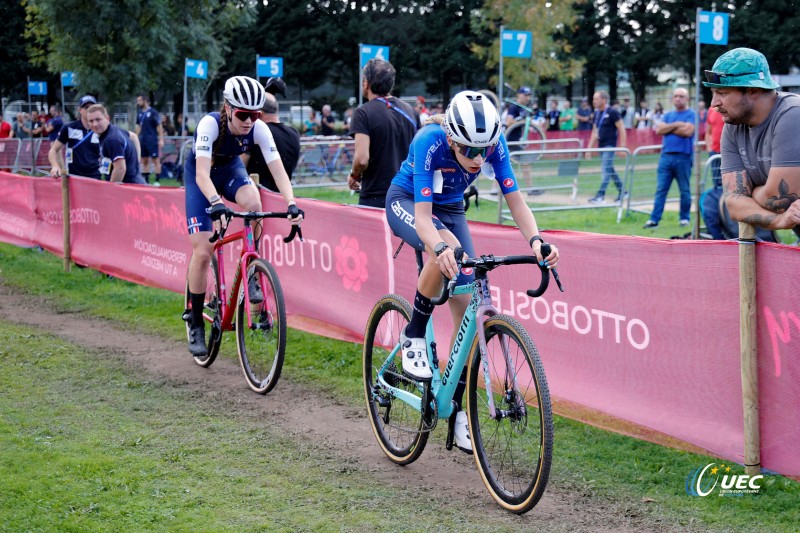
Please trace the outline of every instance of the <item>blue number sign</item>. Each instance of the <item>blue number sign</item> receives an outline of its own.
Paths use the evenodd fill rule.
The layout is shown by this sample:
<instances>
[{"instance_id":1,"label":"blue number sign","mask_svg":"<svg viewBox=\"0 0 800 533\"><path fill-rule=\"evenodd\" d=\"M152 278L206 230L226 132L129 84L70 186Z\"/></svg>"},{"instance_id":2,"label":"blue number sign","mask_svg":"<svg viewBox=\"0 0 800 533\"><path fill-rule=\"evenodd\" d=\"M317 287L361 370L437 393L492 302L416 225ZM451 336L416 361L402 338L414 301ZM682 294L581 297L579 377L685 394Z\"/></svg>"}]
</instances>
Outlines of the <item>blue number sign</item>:
<instances>
[{"instance_id":1,"label":"blue number sign","mask_svg":"<svg viewBox=\"0 0 800 533\"><path fill-rule=\"evenodd\" d=\"M46 96L48 93L47 86L47 82L41 81L28 81L28 92L30 96L41 95Z\"/></svg>"},{"instance_id":2,"label":"blue number sign","mask_svg":"<svg viewBox=\"0 0 800 533\"><path fill-rule=\"evenodd\" d=\"M382 45L362 44L360 49L361 63L361 68L363 68L370 59L380 59L385 61L389 61L389 47Z\"/></svg>"},{"instance_id":3,"label":"blue number sign","mask_svg":"<svg viewBox=\"0 0 800 533\"><path fill-rule=\"evenodd\" d=\"M699 44L728 45L729 14L725 13L701 11L698 17L698 24Z\"/></svg>"},{"instance_id":4,"label":"blue number sign","mask_svg":"<svg viewBox=\"0 0 800 533\"><path fill-rule=\"evenodd\" d=\"M190 59L185 59L185 76L191 78L207 79L208 73L208 62L206 61Z\"/></svg>"},{"instance_id":5,"label":"blue number sign","mask_svg":"<svg viewBox=\"0 0 800 533\"><path fill-rule=\"evenodd\" d=\"M70 71L61 71L61 81L62 87L70 87L75 86L77 81L75 73Z\"/></svg>"},{"instance_id":6,"label":"blue number sign","mask_svg":"<svg viewBox=\"0 0 800 533\"><path fill-rule=\"evenodd\" d=\"M501 49L503 57L529 58L532 57L532 32L522 31L504 30L501 37L502 41Z\"/></svg>"},{"instance_id":7,"label":"blue number sign","mask_svg":"<svg viewBox=\"0 0 800 533\"><path fill-rule=\"evenodd\" d=\"M264 77L283 77L283 57L257 57L257 75L259 78Z\"/></svg>"}]
</instances>

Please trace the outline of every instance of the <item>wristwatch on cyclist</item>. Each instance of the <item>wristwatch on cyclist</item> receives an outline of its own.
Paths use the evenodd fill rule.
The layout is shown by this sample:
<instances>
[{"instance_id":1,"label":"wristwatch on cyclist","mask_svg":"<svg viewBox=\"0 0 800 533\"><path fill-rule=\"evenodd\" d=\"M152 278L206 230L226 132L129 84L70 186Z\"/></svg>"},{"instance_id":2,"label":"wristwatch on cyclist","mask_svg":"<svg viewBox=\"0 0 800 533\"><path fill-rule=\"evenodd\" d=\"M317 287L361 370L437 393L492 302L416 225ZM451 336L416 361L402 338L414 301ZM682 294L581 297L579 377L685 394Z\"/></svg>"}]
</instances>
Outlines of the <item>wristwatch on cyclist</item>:
<instances>
[{"instance_id":1,"label":"wristwatch on cyclist","mask_svg":"<svg viewBox=\"0 0 800 533\"><path fill-rule=\"evenodd\" d=\"M537 235L533 235L529 241L529 246L533 247L533 242L538 240L539 241L543 243L545 243L544 242L541 236Z\"/></svg>"},{"instance_id":2,"label":"wristwatch on cyclist","mask_svg":"<svg viewBox=\"0 0 800 533\"><path fill-rule=\"evenodd\" d=\"M450 249L450 247L446 242L442 241L435 246L434 251L434 252L437 257L441 255L446 249Z\"/></svg>"}]
</instances>

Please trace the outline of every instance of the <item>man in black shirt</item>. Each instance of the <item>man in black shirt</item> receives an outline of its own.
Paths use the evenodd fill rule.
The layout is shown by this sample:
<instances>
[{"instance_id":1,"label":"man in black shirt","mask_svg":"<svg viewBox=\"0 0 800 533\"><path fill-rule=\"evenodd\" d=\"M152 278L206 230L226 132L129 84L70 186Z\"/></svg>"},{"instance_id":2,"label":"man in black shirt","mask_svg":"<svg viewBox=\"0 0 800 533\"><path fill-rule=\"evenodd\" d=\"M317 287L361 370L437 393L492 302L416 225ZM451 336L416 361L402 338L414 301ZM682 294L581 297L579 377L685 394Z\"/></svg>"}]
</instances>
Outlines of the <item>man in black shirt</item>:
<instances>
[{"instance_id":1,"label":"man in black shirt","mask_svg":"<svg viewBox=\"0 0 800 533\"><path fill-rule=\"evenodd\" d=\"M364 66L362 92L368 101L354 112L350 128L350 135L355 138L355 152L353 165L348 181L349 187L353 190L360 190L359 205L384 208L386 193L395 175L408 154L409 146L419 125L418 115L410 105L390 95L395 82L395 69L390 63L379 59L372 59Z\"/></svg>"},{"instance_id":2,"label":"man in black shirt","mask_svg":"<svg viewBox=\"0 0 800 533\"><path fill-rule=\"evenodd\" d=\"M321 131L322 136L333 136L335 133L334 129L335 121L334 117L331 113L331 106L326 104L322 108L320 121Z\"/></svg>"},{"instance_id":3,"label":"man in black shirt","mask_svg":"<svg viewBox=\"0 0 800 533\"><path fill-rule=\"evenodd\" d=\"M261 111L260 119L266 123L273 137L284 167L290 179L298 162L300 151L300 136L298 131L292 127L281 122L278 115L279 107L276 99L271 92L266 92L266 99ZM258 174L260 184L272 191L279 192L274 180L259 147L255 146L249 153L249 159L246 163L247 173L252 174Z\"/></svg>"}]
</instances>

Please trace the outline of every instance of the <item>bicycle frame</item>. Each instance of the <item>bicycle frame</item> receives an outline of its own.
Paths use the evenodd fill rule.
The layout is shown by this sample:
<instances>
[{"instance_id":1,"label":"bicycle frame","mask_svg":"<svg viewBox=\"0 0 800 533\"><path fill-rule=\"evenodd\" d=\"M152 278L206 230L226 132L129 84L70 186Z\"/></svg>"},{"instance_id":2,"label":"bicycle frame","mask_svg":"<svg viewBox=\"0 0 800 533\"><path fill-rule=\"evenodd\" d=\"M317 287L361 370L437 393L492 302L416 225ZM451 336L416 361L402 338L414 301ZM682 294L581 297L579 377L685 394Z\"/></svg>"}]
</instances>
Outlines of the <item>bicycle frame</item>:
<instances>
[{"instance_id":1,"label":"bicycle frame","mask_svg":"<svg viewBox=\"0 0 800 533\"><path fill-rule=\"evenodd\" d=\"M247 266L252 259L260 257L255 248L253 232L251 225L251 220L245 219L243 229L222 238L214 243L214 252L217 256L218 264L220 291L220 303L221 307L220 314L222 318L220 326L223 331L233 330L233 319L236 308L234 304L234 298L237 294L242 298L244 293L239 291L242 279L242 272L246 272ZM226 290L223 249L225 245L242 239L243 247L231 285L231 292L229 299ZM249 299L245 299L246 315L250 321L250 304Z\"/></svg>"},{"instance_id":2,"label":"bicycle frame","mask_svg":"<svg viewBox=\"0 0 800 533\"><path fill-rule=\"evenodd\" d=\"M493 306L486 272L477 271L475 281L467 285L456 287L454 295L471 293L472 296L462 319L447 363L443 373L439 370L438 365L431 363L432 377L431 387L437 407L438 419L447 418L453 414L455 390L473 347L476 333L483 361L484 380L490 404L489 406L492 416L496 416L491 390L491 384L486 357L487 352L484 325L486 318L498 314ZM423 409L421 397L392 386L384 380L384 373L401 347L397 344L379 370L378 379L380 384L389 394L419 410ZM426 339L429 346L435 340L432 320L427 324ZM511 365L506 346L503 346L507 364Z\"/></svg>"}]
</instances>

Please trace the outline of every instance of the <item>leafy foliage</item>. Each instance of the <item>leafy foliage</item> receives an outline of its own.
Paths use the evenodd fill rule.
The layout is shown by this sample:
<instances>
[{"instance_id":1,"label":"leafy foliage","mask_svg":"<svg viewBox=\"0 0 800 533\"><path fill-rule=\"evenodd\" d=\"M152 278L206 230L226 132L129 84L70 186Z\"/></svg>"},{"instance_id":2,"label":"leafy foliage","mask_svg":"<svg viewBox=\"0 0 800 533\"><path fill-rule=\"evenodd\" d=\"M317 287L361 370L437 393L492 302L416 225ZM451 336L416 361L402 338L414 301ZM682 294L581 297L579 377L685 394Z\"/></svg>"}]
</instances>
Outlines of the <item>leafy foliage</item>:
<instances>
[{"instance_id":1,"label":"leafy foliage","mask_svg":"<svg viewBox=\"0 0 800 533\"><path fill-rule=\"evenodd\" d=\"M492 0L486 3L480 21L476 22L476 31L489 33L494 36L499 35L499 25L503 24L505 28L520 31L531 31L533 35L532 48L532 58L525 59L504 60L504 81L515 87L523 85L539 86L541 80L555 80L565 85L580 75L584 60L572 52L572 45L564 36L570 35L579 9L586 4L585 0L579 0L574 3L545 0ZM489 44L476 43L473 48L476 54L485 60L488 69L498 70L500 50L495 36ZM496 85L498 76L492 76L492 80Z\"/></svg>"},{"instance_id":2,"label":"leafy foliage","mask_svg":"<svg viewBox=\"0 0 800 533\"><path fill-rule=\"evenodd\" d=\"M109 101L126 98L137 92L166 87L180 87L183 80L184 57L201 57L207 60L212 74L220 68L229 37L237 26L246 26L252 19L252 7L210 0L186 3L176 0L154 0L145 5L135 0L96 1L87 12L87 4L80 0L30 0L26 7L28 18L28 35L32 40L30 54L34 64L45 65L53 73L68 69L77 73L81 91L97 94Z\"/></svg>"}]
</instances>

